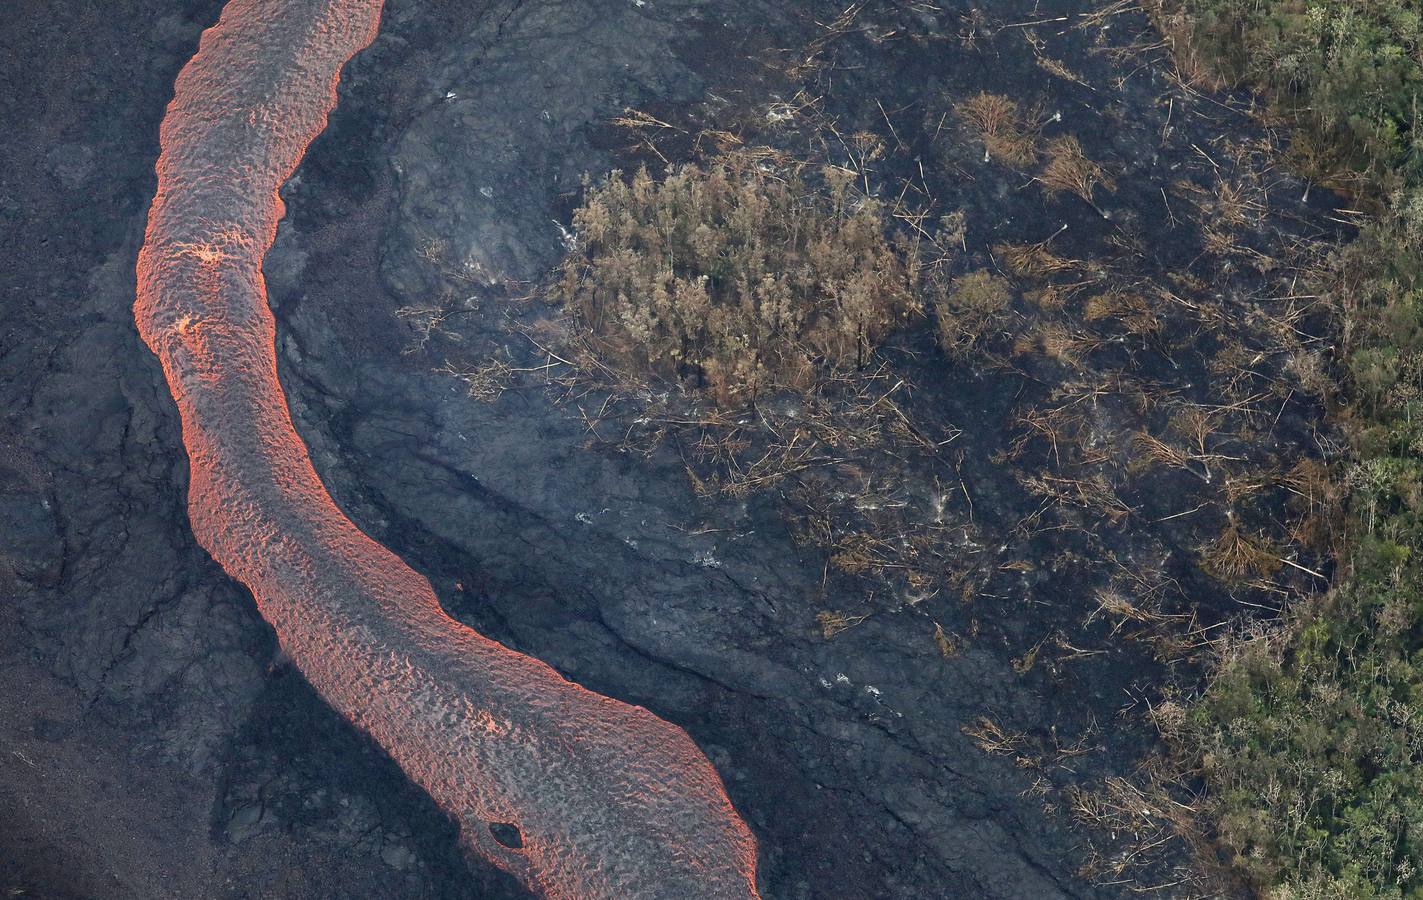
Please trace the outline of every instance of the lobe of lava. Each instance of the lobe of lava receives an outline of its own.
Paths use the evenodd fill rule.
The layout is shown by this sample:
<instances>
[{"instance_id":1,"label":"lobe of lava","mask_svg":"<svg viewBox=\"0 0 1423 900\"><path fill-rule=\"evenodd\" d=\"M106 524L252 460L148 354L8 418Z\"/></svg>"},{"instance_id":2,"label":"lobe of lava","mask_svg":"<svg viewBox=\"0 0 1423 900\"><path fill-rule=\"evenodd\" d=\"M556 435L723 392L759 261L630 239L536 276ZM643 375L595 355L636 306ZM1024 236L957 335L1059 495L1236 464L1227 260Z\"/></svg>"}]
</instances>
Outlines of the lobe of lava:
<instances>
[{"instance_id":1,"label":"lobe of lava","mask_svg":"<svg viewBox=\"0 0 1423 900\"><path fill-rule=\"evenodd\" d=\"M248 586L290 657L327 701L366 731L447 811L458 818L466 844L543 895L558 898L666 897L755 898L755 839L733 809L712 766L684 732L643 709L599 696L565 680L546 665L494 643L447 617L426 580L356 528L331 501L294 429L277 377L273 324L260 267L284 210L277 193L334 107L340 67L375 37L383 0L231 0L180 76L160 132L159 184L139 261L136 318L144 340L159 357L178 407L191 466L189 512L198 540L228 572ZM517 824L523 847L508 848L493 838L490 822Z\"/></svg>"}]
</instances>

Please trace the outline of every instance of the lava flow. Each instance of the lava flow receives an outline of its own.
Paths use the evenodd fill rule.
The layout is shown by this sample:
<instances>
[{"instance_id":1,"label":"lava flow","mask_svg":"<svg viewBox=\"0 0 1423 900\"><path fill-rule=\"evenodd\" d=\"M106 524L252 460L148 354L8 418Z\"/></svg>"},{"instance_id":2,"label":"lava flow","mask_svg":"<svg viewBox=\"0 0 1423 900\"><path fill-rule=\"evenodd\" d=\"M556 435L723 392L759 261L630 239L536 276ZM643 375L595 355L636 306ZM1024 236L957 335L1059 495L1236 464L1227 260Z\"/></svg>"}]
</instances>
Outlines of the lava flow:
<instances>
[{"instance_id":1,"label":"lava flow","mask_svg":"<svg viewBox=\"0 0 1423 900\"><path fill-rule=\"evenodd\" d=\"M284 210L277 193L334 107L340 68L375 37L383 0L231 0L179 77L161 129L158 188L139 261L136 317L143 339L159 357L178 407L191 467L189 510L196 537L225 569L251 589L286 652L325 699L368 733L458 822L467 845L548 898L755 898L755 839L733 809L715 770L683 731L645 710L589 692L536 661L482 637L444 614L428 581L355 527L329 498L294 427L276 375L275 330L260 266ZM521 840L497 841L490 823L514 823Z\"/></svg>"}]
</instances>

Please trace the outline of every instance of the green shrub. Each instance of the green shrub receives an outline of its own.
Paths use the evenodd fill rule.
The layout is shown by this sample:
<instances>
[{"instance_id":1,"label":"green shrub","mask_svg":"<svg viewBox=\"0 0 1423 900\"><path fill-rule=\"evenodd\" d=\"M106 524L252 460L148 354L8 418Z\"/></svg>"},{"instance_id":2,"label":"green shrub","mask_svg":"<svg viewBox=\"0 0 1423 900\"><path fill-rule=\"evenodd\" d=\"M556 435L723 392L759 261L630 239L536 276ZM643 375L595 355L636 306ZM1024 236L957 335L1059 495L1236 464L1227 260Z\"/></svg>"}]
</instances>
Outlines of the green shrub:
<instances>
[{"instance_id":1,"label":"green shrub","mask_svg":"<svg viewBox=\"0 0 1423 900\"><path fill-rule=\"evenodd\" d=\"M806 386L820 373L863 366L876 346L915 309L915 258L890 246L879 202L855 192L852 172L827 166L814 186L796 170L745 154L735 154L704 166L684 165L657 181L644 168L629 179L616 172L601 184L587 186L584 204L573 215L578 244L564 264L561 297L608 354L632 366L686 379L725 402L769 388Z\"/></svg>"},{"instance_id":2,"label":"green shrub","mask_svg":"<svg viewBox=\"0 0 1423 900\"><path fill-rule=\"evenodd\" d=\"M1191 716L1180 749L1202 767L1221 846L1265 896L1275 898L1423 898L1423 569L1423 272L1423 143L1418 102L1423 83L1418 3L1404 0L1170 0L1159 5L1160 21L1176 31L1178 58L1262 90L1297 126L1295 145L1326 150L1295 155L1325 169L1308 173L1350 186L1377 216L1336 258L1319 288L1339 313L1343 391L1354 458L1346 471L1352 538L1334 589L1326 596L1289 612L1266 635L1231 646Z\"/></svg>"},{"instance_id":3,"label":"green shrub","mask_svg":"<svg viewBox=\"0 0 1423 900\"><path fill-rule=\"evenodd\" d=\"M1423 670L1416 656L1419 624L1418 582L1406 548L1386 542L1371 549L1390 574L1366 577L1300 612L1286 631L1234 647L1208 691L1192 713L1188 732L1200 752L1222 849L1270 897L1423 898Z\"/></svg>"},{"instance_id":4,"label":"green shrub","mask_svg":"<svg viewBox=\"0 0 1423 900\"><path fill-rule=\"evenodd\" d=\"M1316 135L1327 138L1339 155L1336 160L1377 180L1416 179L1423 171L1423 148L1418 143L1419 110L1416 98L1423 87L1423 68L1418 64L1423 23L1417 4L1409 0L1185 0L1184 7L1197 47L1227 76L1271 92L1280 109L1300 116Z\"/></svg>"}]
</instances>

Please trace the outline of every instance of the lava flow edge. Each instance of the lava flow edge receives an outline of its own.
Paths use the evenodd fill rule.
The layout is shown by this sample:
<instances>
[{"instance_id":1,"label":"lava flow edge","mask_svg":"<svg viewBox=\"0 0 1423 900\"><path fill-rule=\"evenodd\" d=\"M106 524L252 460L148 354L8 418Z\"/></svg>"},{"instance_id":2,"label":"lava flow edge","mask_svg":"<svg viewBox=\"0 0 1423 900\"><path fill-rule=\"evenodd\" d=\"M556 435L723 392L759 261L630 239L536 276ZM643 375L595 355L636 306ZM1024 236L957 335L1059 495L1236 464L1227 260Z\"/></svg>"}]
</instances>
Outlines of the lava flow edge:
<instances>
[{"instance_id":1,"label":"lava flow edge","mask_svg":"<svg viewBox=\"0 0 1423 900\"><path fill-rule=\"evenodd\" d=\"M277 375L275 328L260 267L284 211L278 191L327 122L342 67L376 36L383 0L231 0L179 77L161 128L157 187L139 260L135 319L144 340L159 358L180 414L190 464L189 515L198 540L229 574L249 587L287 654L327 702L371 737L460 824L462 839L471 849L549 898L654 897L757 898L755 838L731 805L718 774L684 731L647 711L585 690L541 663L487 639L445 615L428 581L360 530L340 511L320 481L293 425ZM494 838L490 823L514 823L523 846L509 848Z\"/></svg>"}]
</instances>

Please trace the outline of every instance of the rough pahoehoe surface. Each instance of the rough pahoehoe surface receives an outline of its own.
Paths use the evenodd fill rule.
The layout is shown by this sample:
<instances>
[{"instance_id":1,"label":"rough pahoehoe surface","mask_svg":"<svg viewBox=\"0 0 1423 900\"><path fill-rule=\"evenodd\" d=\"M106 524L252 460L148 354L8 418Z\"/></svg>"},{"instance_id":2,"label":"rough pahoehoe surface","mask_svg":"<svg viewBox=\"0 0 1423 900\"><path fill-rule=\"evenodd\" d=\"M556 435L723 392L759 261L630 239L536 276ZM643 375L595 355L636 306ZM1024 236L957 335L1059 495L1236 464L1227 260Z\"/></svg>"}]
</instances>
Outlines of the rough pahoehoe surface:
<instances>
[{"instance_id":1,"label":"rough pahoehoe surface","mask_svg":"<svg viewBox=\"0 0 1423 900\"><path fill-rule=\"evenodd\" d=\"M545 665L488 640L447 617L426 580L356 528L338 509L319 480L295 431L277 378L273 326L260 266L284 210L276 192L327 120L341 66L374 38L381 0L232 0L182 73L162 127L158 186L139 263L136 314L141 334L160 359L179 409L191 465L190 514L196 536L228 572L250 587L285 650L329 703L372 735L417 783L460 820L464 838L474 849L548 897L755 897L755 840L731 806L716 772L684 732L647 711L588 692ZM516 825L522 846L511 849L493 836L492 822Z\"/></svg>"}]
</instances>

